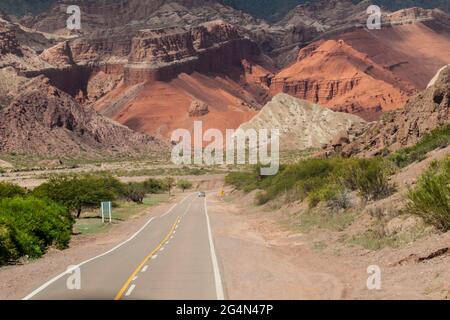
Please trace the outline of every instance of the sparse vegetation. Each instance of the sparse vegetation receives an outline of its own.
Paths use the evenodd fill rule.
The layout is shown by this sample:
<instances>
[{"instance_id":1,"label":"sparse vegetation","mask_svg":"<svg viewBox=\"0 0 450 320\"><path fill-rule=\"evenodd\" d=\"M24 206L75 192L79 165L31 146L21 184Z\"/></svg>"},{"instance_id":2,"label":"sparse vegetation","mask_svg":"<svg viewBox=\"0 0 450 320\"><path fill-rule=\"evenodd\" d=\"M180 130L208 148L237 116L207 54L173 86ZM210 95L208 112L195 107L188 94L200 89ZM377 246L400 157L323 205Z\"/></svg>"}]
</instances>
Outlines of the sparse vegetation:
<instances>
[{"instance_id":1,"label":"sparse vegetation","mask_svg":"<svg viewBox=\"0 0 450 320\"><path fill-rule=\"evenodd\" d=\"M434 130L428 134L422 137L419 142L415 145L411 147L402 149L396 152L389 156L390 160L399 167L402 168L414 162L424 160L427 153L436 149L447 147L450 143L450 124L438 128Z\"/></svg>"},{"instance_id":2,"label":"sparse vegetation","mask_svg":"<svg viewBox=\"0 0 450 320\"><path fill-rule=\"evenodd\" d=\"M320 210L310 210L300 216L300 220L299 229L304 232L308 232L315 228L327 229L334 231L342 231L352 224L357 215L356 213L351 211L340 213L330 213L324 212Z\"/></svg>"},{"instance_id":3,"label":"sparse vegetation","mask_svg":"<svg viewBox=\"0 0 450 320\"><path fill-rule=\"evenodd\" d=\"M442 231L446 231L450 230L450 158L439 162L433 162L429 169L421 176L415 188L409 191L408 196L408 209L410 213L415 214L423 218L426 222L431 224Z\"/></svg>"},{"instance_id":4,"label":"sparse vegetation","mask_svg":"<svg viewBox=\"0 0 450 320\"><path fill-rule=\"evenodd\" d=\"M421 227L417 227L407 231L395 234L389 235L385 232L381 224L377 224L370 229L355 235L348 239L347 242L350 244L360 246L373 251L382 249L386 247L397 248L405 244L410 243L426 235L427 233L427 229Z\"/></svg>"},{"instance_id":5,"label":"sparse vegetation","mask_svg":"<svg viewBox=\"0 0 450 320\"><path fill-rule=\"evenodd\" d=\"M280 172L276 176L260 177L258 167L251 171L230 173L226 178L226 183L246 192L261 189L256 198L256 203L260 205L265 203L285 194L290 201L297 200L307 200L311 208L316 206L320 202L327 202L331 208L344 209L349 206L348 195L349 191L357 191L367 200L375 200L389 196L394 190L388 179L389 175L392 171L386 160L381 158L363 159L353 159L333 158L329 159L311 158L299 162L295 164L285 166L280 168Z\"/></svg>"}]
</instances>

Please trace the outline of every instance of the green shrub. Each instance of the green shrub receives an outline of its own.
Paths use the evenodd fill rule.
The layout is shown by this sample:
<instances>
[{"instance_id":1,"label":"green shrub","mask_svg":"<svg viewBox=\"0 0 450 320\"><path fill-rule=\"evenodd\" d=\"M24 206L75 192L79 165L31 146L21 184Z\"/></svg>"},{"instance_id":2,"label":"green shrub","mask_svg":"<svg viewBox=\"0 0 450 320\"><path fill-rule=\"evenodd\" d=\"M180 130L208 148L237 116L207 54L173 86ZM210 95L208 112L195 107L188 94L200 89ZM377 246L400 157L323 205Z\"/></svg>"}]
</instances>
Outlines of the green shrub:
<instances>
[{"instance_id":1,"label":"green shrub","mask_svg":"<svg viewBox=\"0 0 450 320\"><path fill-rule=\"evenodd\" d=\"M32 197L23 198L19 197L4 199L0 201L0 233L1 251L0 261L6 263L19 257L26 255L32 258L38 258L44 253L49 246L54 245L61 249L67 247L71 235L73 223L73 219L66 208L52 201L39 199Z\"/></svg>"},{"instance_id":2,"label":"green shrub","mask_svg":"<svg viewBox=\"0 0 450 320\"><path fill-rule=\"evenodd\" d=\"M389 182L389 176L392 172L388 161L380 158L364 159L352 159L332 158L328 159L316 158L303 160L298 163L281 167L279 173L274 176L262 177L258 175L257 171L232 173L226 177L226 183L233 185L238 189L248 192L257 189L265 191L257 195L257 204L263 204L276 198L282 194L286 194L286 199L308 200L310 207L315 207L319 202L326 201L331 208L345 208L349 205L347 192L357 190L367 200L384 198L393 192L393 187Z\"/></svg>"},{"instance_id":3,"label":"green shrub","mask_svg":"<svg viewBox=\"0 0 450 320\"><path fill-rule=\"evenodd\" d=\"M24 189L19 186L18 185L7 182L0 182L0 199L5 198L11 198L17 196L24 196L26 192L25 189Z\"/></svg>"},{"instance_id":4,"label":"green shrub","mask_svg":"<svg viewBox=\"0 0 450 320\"><path fill-rule=\"evenodd\" d=\"M368 200L376 200L384 198L392 194L395 188L390 184L389 179L390 169L386 160L379 158L371 158L369 159L349 159L339 168L335 174L335 180L350 190L356 190L360 192L361 196Z\"/></svg>"},{"instance_id":5,"label":"green shrub","mask_svg":"<svg viewBox=\"0 0 450 320\"><path fill-rule=\"evenodd\" d=\"M132 201L136 203L142 204L146 193L144 186L140 183L130 183L124 187L124 194L126 198L128 201Z\"/></svg>"},{"instance_id":6,"label":"green shrub","mask_svg":"<svg viewBox=\"0 0 450 320\"><path fill-rule=\"evenodd\" d=\"M182 189L183 192L188 189L192 188L193 185L192 182L189 181L184 179L182 179L177 182L177 184L178 188Z\"/></svg>"},{"instance_id":7,"label":"green shrub","mask_svg":"<svg viewBox=\"0 0 450 320\"><path fill-rule=\"evenodd\" d=\"M98 207L102 201L113 201L117 196L117 190L114 189L115 182L109 177L105 179L104 177L91 175L86 175L84 176L60 176L50 178L48 182L45 183L33 190L33 195L39 198L48 198L66 207L71 211L76 211L77 218L79 218L83 209L88 208Z\"/></svg>"},{"instance_id":8,"label":"green shrub","mask_svg":"<svg viewBox=\"0 0 450 320\"><path fill-rule=\"evenodd\" d=\"M161 193L163 192L167 192L168 188L167 184L163 181L158 179L151 178L143 182L143 186L146 193L153 194Z\"/></svg>"},{"instance_id":9,"label":"green shrub","mask_svg":"<svg viewBox=\"0 0 450 320\"><path fill-rule=\"evenodd\" d=\"M327 184L322 187L311 192L307 198L308 202L310 208L316 207L320 202L324 202L328 208L334 211L337 211L342 209L346 209L350 207L350 201L348 195L348 190L344 187L340 185L331 184Z\"/></svg>"},{"instance_id":10,"label":"green shrub","mask_svg":"<svg viewBox=\"0 0 450 320\"><path fill-rule=\"evenodd\" d=\"M5 225L4 224L0 224L0 266L8 263L8 262L17 260L19 258L19 254L17 250L13 241L10 229Z\"/></svg>"},{"instance_id":11,"label":"green shrub","mask_svg":"<svg viewBox=\"0 0 450 320\"><path fill-rule=\"evenodd\" d=\"M390 160L399 167L402 168L414 162L419 161L425 159L427 153L436 149L447 147L450 143L450 124L438 128L432 131L428 134L422 137L417 144L411 147L405 148L400 150L389 156Z\"/></svg>"},{"instance_id":12,"label":"green shrub","mask_svg":"<svg viewBox=\"0 0 450 320\"><path fill-rule=\"evenodd\" d=\"M233 172L228 174L225 178L225 183L229 185L233 185L236 189L245 191L246 192L250 192L258 188L259 179L258 178L257 174L254 172Z\"/></svg>"},{"instance_id":13,"label":"green shrub","mask_svg":"<svg viewBox=\"0 0 450 320\"><path fill-rule=\"evenodd\" d=\"M411 213L421 216L426 222L431 224L440 230L445 231L450 230L450 159L447 159L439 163L435 161L431 166L420 178L415 188L409 191L407 196L409 200L407 207Z\"/></svg>"}]
</instances>

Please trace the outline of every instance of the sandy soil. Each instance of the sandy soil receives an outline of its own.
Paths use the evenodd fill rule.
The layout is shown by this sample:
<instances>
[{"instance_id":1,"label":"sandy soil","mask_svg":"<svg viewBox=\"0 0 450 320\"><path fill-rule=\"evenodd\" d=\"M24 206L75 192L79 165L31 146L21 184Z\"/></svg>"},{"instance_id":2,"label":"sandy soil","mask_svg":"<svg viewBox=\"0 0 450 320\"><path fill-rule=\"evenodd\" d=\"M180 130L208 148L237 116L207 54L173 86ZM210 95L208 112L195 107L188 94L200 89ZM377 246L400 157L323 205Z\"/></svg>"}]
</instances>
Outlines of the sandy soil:
<instances>
[{"instance_id":1,"label":"sandy soil","mask_svg":"<svg viewBox=\"0 0 450 320\"><path fill-rule=\"evenodd\" d=\"M208 201L209 213L212 218L217 248L220 259L225 290L228 299L339 299L343 297L345 290L344 284L334 275L317 270L311 262L312 254L305 246L301 235L287 235L272 228L265 218L259 217L236 204L225 203L215 198ZM275 241L289 238L290 245L281 245ZM270 238L266 237L270 234Z\"/></svg>"},{"instance_id":2,"label":"sandy soil","mask_svg":"<svg viewBox=\"0 0 450 320\"><path fill-rule=\"evenodd\" d=\"M69 248L62 251L55 249L50 249L48 253L42 258L34 261L29 261L19 265L8 266L0 268L0 300L9 299L21 299L48 280L65 270L68 266L76 264L107 251L127 239L137 231L150 217L159 215L165 212L176 202L184 196L180 194L171 198L170 202L164 203L146 210L142 214L123 223L116 224L106 233L101 233L93 235L83 235L73 236Z\"/></svg>"},{"instance_id":3,"label":"sandy soil","mask_svg":"<svg viewBox=\"0 0 450 320\"><path fill-rule=\"evenodd\" d=\"M439 249L450 247L450 232L442 235L434 234L398 249L387 248L377 251L370 251L363 248L345 244L342 240L351 230L340 232L318 230L305 234L288 231L280 225L280 221L301 209L297 204L274 211L251 205L254 194L245 195L235 194L226 201L214 196L209 202L209 211L213 222L226 291L229 299L441 299L450 298L450 251L443 255L417 263L417 258L425 257ZM366 285L368 277L367 268L374 264L381 268L382 283L381 290L369 290ZM354 228L359 227L356 221ZM323 248L316 245L323 244Z\"/></svg>"}]
</instances>

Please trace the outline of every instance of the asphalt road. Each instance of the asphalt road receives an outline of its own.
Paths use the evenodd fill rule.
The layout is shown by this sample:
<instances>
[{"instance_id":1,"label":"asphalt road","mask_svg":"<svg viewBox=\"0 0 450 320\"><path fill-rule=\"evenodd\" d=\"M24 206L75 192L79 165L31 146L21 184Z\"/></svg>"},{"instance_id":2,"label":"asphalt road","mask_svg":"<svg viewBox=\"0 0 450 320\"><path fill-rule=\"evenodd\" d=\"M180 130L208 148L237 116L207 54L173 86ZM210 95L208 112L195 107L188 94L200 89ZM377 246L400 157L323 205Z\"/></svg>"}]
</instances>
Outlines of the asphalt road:
<instances>
[{"instance_id":1,"label":"asphalt road","mask_svg":"<svg viewBox=\"0 0 450 320\"><path fill-rule=\"evenodd\" d=\"M187 197L164 214L150 220L132 237L106 253L81 263L77 266L62 273L41 286L23 299L50 300L74 300L97 299L103 300L138 299L162 300L166 299L183 300L220 300L224 298L222 282L213 243L206 204L206 198L201 198L194 194Z\"/></svg>"}]
</instances>

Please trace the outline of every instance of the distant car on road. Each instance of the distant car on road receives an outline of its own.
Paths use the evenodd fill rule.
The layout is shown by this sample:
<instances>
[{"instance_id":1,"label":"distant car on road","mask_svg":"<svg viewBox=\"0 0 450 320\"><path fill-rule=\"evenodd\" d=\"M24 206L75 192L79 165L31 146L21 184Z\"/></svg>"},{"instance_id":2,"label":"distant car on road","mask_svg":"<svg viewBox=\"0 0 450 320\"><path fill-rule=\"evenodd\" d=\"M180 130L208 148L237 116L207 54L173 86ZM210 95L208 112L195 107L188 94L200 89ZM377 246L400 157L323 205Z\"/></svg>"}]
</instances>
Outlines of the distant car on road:
<instances>
[{"instance_id":1,"label":"distant car on road","mask_svg":"<svg viewBox=\"0 0 450 320\"><path fill-rule=\"evenodd\" d=\"M198 197L206 197L206 196L205 192L201 191L197 193Z\"/></svg>"}]
</instances>

